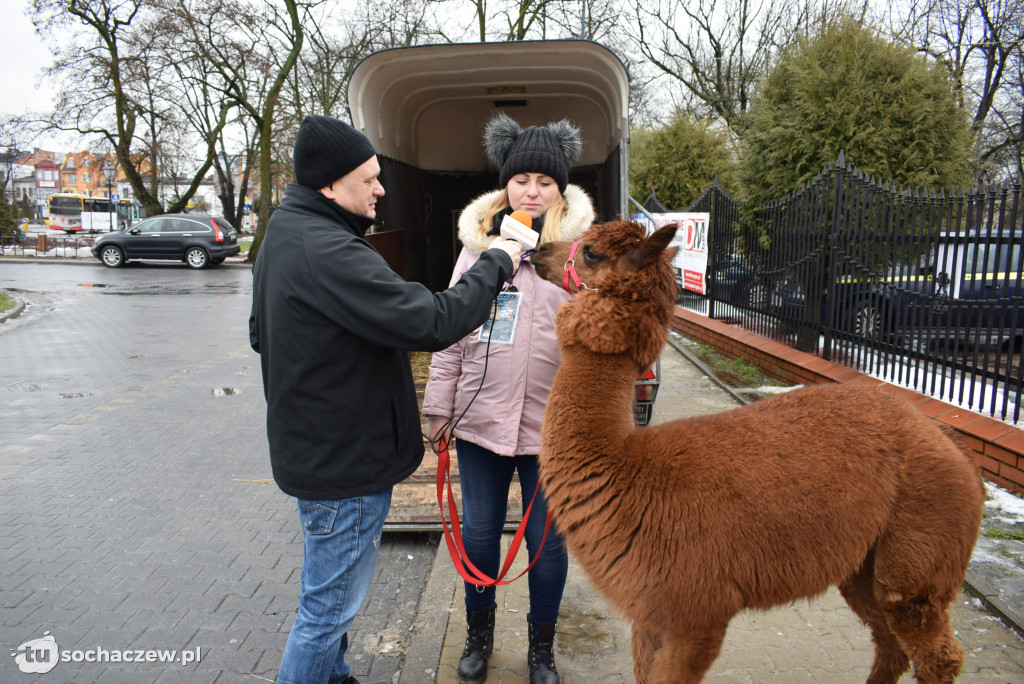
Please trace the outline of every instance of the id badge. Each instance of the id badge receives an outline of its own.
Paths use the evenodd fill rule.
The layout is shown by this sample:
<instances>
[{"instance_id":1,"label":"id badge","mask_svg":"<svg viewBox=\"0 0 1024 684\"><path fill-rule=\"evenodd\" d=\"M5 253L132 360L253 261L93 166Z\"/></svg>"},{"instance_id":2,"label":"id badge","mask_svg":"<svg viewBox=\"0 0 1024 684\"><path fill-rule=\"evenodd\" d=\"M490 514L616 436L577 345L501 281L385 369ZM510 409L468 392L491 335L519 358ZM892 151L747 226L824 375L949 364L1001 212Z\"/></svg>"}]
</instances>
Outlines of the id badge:
<instances>
[{"instance_id":1,"label":"id badge","mask_svg":"<svg viewBox=\"0 0 1024 684\"><path fill-rule=\"evenodd\" d=\"M496 298L495 302L492 302L491 313L478 334L478 341L486 343L490 339L490 344L512 344L517 324L522 293L518 292L502 292Z\"/></svg>"}]
</instances>

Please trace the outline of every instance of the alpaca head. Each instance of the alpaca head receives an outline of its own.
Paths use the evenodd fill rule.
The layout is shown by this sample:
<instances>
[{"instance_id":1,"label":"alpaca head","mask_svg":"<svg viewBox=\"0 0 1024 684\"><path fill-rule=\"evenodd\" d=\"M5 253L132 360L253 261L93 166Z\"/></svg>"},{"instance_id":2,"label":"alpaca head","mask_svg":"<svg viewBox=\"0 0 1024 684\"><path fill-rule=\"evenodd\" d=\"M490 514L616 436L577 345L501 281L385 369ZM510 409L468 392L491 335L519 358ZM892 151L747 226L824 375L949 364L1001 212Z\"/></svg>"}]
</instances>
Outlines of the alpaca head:
<instances>
[{"instance_id":1,"label":"alpaca head","mask_svg":"<svg viewBox=\"0 0 1024 684\"><path fill-rule=\"evenodd\" d=\"M597 353L608 354L629 353L642 369L656 360L664 344L677 290L672 261L676 249L668 247L676 232L675 224L662 228L648 236L642 226L633 221L617 220L592 226L576 242L566 241L545 243L531 257L531 262L540 276L560 287L565 287L577 295L559 310L557 328L558 339L562 347L577 344ZM574 268L580 285L566 275L569 267Z\"/></svg>"}]
</instances>

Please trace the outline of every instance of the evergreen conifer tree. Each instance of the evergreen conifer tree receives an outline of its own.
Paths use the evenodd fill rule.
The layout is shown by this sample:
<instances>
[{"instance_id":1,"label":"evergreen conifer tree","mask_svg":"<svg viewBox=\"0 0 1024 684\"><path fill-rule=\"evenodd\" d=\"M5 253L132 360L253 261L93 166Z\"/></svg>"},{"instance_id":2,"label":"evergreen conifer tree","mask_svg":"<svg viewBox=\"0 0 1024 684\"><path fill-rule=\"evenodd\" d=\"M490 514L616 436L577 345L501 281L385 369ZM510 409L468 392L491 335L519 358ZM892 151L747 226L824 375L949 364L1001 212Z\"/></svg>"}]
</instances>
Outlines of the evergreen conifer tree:
<instances>
[{"instance_id":1,"label":"evergreen conifer tree","mask_svg":"<svg viewBox=\"0 0 1024 684\"><path fill-rule=\"evenodd\" d=\"M825 27L818 35L799 37L782 55L760 86L751 105L749 127L743 136L742 177L746 198L756 204L782 197L819 173L826 164L835 163L842 149L847 162L879 179L910 187L964 187L973 179L972 137L965 111L958 107L945 72L913 51L877 36L871 29L850 19Z\"/></svg>"},{"instance_id":2,"label":"evergreen conifer tree","mask_svg":"<svg viewBox=\"0 0 1024 684\"><path fill-rule=\"evenodd\" d=\"M683 209L699 196L717 176L721 186L728 191L736 189L738 173L728 133L693 119L686 111L678 110L666 125L660 128L632 130L629 148L629 175L631 196L641 201L654 189L660 202L671 209Z\"/></svg>"}]
</instances>

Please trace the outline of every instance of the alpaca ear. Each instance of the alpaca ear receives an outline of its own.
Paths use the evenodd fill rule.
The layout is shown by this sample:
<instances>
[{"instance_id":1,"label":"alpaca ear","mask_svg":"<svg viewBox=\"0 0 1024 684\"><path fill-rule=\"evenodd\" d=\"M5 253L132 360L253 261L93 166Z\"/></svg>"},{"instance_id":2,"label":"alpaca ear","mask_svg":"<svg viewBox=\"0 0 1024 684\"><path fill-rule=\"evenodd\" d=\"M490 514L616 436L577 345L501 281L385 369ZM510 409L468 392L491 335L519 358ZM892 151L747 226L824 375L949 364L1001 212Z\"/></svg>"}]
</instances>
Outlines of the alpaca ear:
<instances>
[{"instance_id":1,"label":"alpaca ear","mask_svg":"<svg viewBox=\"0 0 1024 684\"><path fill-rule=\"evenodd\" d=\"M672 242L677 230L677 224L673 223L659 229L642 242L642 244L627 256L637 270L642 270L660 256ZM671 252L669 258L675 253Z\"/></svg>"}]
</instances>

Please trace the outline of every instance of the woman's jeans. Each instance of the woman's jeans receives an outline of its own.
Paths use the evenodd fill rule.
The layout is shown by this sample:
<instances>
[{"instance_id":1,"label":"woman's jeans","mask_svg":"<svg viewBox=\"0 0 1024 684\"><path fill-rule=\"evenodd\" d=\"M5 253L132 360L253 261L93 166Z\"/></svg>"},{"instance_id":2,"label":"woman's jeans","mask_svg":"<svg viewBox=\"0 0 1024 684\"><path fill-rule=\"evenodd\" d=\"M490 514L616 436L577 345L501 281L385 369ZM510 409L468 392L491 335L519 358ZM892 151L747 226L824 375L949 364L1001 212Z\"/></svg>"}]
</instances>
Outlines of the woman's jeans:
<instances>
[{"instance_id":1,"label":"woman's jeans","mask_svg":"<svg viewBox=\"0 0 1024 684\"><path fill-rule=\"evenodd\" d=\"M507 500L513 474L517 470L521 486L524 512L532 499L539 477L538 459L535 455L509 457L501 456L470 442L457 438L456 444L463 509L462 531L466 551L470 561L488 576L494 578L500 570L500 540L506 517ZM530 614L535 623L556 622L567 576L568 558L563 541L552 523L540 558L528 574ZM543 536L547 511L547 502L541 491L533 504L525 534L529 558L534 559ZM484 588L466 583L466 605L469 612L486 610L495 604L495 587Z\"/></svg>"},{"instance_id":2,"label":"woman's jeans","mask_svg":"<svg viewBox=\"0 0 1024 684\"><path fill-rule=\"evenodd\" d=\"M300 520L304 528L305 542L298 613L289 635L278 674L277 684L316 684L342 682L348 675L350 670L344 659L348 644L347 633L368 592L380 543L384 522L390 506L391 493L389 489L375 494L338 500L315 500L297 499Z\"/></svg>"}]
</instances>

